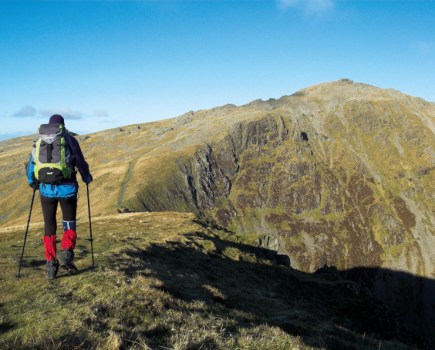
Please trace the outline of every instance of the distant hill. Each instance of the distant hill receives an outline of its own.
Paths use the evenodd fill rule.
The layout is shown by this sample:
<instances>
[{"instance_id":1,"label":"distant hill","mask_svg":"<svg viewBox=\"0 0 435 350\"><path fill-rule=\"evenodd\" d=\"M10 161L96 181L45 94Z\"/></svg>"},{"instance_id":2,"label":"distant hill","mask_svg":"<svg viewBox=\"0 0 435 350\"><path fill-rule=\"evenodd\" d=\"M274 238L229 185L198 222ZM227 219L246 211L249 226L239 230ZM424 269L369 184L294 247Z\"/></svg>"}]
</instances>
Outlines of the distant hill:
<instances>
[{"instance_id":1,"label":"distant hill","mask_svg":"<svg viewBox=\"0 0 435 350\"><path fill-rule=\"evenodd\" d=\"M214 227L245 235L262 235L276 239L279 253L288 256L293 267L306 272L313 272L325 265L334 266L343 271L363 267L396 270L431 279L435 278L435 190L435 104L391 90L382 89L344 79L303 89L291 95L265 101L257 100L243 106L230 105L188 113L177 118L147 124L133 125L77 137L89 162L95 179L90 188L94 215L99 216L112 214L118 211L163 211L193 212ZM2 227L25 224L31 192L25 182L23 164L27 159L32 143L29 137L0 142L0 218ZM399 299L391 298L403 284L398 276L388 278L373 269L365 278L377 295L395 305L405 298L410 301L408 308L417 309L430 328L435 322L433 306L435 293L424 282L407 286ZM85 196L81 194L79 217L86 218ZM40 210L35 210L35 221L41 221ZM411 325L416 319L407 320Z\"/></svg>"}]
</instances>

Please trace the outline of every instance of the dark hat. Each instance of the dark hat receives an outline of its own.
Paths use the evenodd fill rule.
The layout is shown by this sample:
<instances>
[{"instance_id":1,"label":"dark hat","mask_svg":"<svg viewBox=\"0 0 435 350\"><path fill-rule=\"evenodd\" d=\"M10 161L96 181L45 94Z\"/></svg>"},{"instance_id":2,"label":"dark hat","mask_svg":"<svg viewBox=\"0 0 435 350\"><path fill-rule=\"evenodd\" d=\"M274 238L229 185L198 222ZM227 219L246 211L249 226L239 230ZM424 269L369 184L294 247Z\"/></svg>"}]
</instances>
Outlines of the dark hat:
<instances>
[{"instance_id":1,"label":"dark hat","mask_svg":"<svg viewBox=\"0 0 435 350\"><path fill-rule=\"evenodd\" d=\"M61 124L65 124L64 119L61 115L57 114L55 114L50 117L49 124L53 124L56 123Z\"/></svg>"}]
</instances>

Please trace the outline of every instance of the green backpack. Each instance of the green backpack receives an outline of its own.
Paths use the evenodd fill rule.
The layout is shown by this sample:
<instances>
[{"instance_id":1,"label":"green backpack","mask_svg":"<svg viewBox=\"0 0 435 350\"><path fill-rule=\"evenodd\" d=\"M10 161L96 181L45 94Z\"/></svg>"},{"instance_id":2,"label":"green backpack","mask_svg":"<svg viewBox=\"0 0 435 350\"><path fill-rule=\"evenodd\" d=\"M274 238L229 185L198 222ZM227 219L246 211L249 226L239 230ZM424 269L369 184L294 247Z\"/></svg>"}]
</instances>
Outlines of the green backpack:
<instances>
[{"instance_id":1,"label":"green backpack","mask_svg":"<svg viewBox=\"0 0 435 350\"><path fill-rule=\"evenodd\" d=\"M71 166L71 153L65 137L66 132L67 132L63 124L42 124L39 129L39 138L35 143L32 150L32 153L35 164L34 173L37 180L42 183L57 184L66 179L70 179L73 174L73 170Z\"/></svg>"}]
</instances>

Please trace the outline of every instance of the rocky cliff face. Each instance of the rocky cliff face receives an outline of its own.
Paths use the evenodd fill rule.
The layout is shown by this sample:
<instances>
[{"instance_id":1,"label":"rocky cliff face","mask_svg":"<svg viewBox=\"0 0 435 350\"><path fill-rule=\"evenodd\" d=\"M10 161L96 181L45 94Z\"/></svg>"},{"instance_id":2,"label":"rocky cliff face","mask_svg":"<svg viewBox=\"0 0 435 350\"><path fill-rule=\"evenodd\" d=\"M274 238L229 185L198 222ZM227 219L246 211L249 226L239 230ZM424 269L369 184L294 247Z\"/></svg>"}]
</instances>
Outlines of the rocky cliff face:
<instances>
[{"instance_id":1,"label":"rocky cliff face","mask_svg":"<svg viewBox=\"0 0 435 350\"><path fill-rule=\"evenodd\" d=\"M190 210L212 219L219 225L238 232L263 233L279 237L283 248L289 255L293 266L306 271L312 271L326 264L346 269L358 266L382 266L402 269L426 276L435 276L434 262L429 249L434 247L433 213L434 125L434 106L421 100L408 97L393 91L387 91L342 80L333 89L327 85L304 90L293 96L266 102L255 102L263 112L262 116L233 124L220 139L197 147L194 153L180 158L176 161L169 181L154 183L141 189L129 204L132 210Z\"/></svg>"}]
</instances>

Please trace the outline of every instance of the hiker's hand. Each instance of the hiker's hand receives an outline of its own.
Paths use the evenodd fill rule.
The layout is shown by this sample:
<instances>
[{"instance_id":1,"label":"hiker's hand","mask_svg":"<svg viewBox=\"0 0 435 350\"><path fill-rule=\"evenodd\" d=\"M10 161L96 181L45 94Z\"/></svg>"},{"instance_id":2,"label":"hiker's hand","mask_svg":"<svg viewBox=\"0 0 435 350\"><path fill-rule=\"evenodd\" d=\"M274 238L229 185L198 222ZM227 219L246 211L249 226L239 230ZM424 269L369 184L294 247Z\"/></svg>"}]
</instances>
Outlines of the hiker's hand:
<instances>
[{"instance_id":1,"label":"hiker's hand","mask_svg":"<svg viewBox=\"0 0 435 350\"><path fill-rule=\"evenodd\" d=\"M93 179L92 175L90 175L84 179L82 180L88 185L91 181L92 183Z\"/></svg>"}]
</instances>

